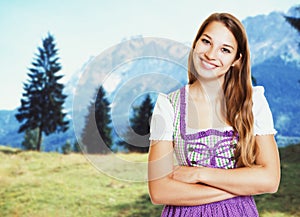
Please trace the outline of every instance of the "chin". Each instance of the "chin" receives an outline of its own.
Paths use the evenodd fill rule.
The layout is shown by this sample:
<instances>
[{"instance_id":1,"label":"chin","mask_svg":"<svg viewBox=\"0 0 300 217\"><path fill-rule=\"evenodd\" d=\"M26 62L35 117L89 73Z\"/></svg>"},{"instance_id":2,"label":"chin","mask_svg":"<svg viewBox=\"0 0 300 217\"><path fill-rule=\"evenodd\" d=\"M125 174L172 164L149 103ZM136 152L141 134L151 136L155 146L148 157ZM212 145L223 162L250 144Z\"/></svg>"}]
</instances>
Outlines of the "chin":
<instances>
[{"instance_id":1,"label":"chin","mask_svg":"<svg viewBox=\"0 0 300 217\"><path fill-rule=\"evenodd\" d=\"M210 71L202 71L202 72L197 74L197 79L201 81L216 81L220 82L220 80L222 80L225 76L226 73L218 74L214 72Z\"/></svg>"}]
</instances>

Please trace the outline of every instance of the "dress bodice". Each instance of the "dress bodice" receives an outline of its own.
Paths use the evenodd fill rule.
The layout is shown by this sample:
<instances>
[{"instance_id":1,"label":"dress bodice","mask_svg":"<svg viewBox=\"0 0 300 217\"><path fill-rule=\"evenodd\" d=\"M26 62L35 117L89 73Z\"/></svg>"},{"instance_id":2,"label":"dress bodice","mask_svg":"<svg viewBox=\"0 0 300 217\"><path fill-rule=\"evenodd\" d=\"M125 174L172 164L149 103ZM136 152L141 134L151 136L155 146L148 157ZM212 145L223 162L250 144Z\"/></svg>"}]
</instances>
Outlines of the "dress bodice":
<instances>
[{"instance_id":1,"label":"dress bodice","mask_svg":"<svg viewBox=\"0 0 300 217\"><path fill-rule=\"evenodd\" d=\"M231 127L208 129L201 130L197 132L192 132L187 129L186 122L186 90L184 86L183 88L168 95L168 98L173 106L174 110L174 123L173 121L174 129L173 138L174 144L174 148L177 159L179 165L194 166L203 166L217 168L234 168L236 163L234 156L234 153L238 139Z\"/></svg>"}]
</instances>

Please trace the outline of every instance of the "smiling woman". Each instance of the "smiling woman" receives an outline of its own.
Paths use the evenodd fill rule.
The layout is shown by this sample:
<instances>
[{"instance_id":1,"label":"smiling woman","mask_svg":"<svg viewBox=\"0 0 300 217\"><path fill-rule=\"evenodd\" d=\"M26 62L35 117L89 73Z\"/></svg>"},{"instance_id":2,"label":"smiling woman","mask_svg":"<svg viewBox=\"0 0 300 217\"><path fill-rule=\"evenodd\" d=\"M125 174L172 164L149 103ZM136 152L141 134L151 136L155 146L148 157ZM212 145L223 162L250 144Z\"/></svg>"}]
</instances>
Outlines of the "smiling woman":
<instances>
[{"instance_id":1,"label":"smiling woman","mask_svg":"<svg viewBox=\"0 0 300 217\"><path fill-rule=\"evenodd\" d=\"M196 72L195 76L199 79L207 79L209 78L214 79L214 76L224 78L224 74L228 71L230 67L234 65L239 59L235 59L237 55L237 43L232 33L228 31L226 26L221 23L217 22L211 22L205 29L201 37L197 41L193 53L193 60Z\"/></svg>"},{"instance_id":2,"label":"smiling woman","mask_svg":"<svg viewBox=\"0 0 300 217\"><path fill-rule=\"evenodd\" d=\"M279 156L274 136L276 132L273 125L272 115L262 87L252 87L250 67L250 52L248 47L247 36L243 26L237 18L227 13L214 13L205 20L198 31L190 52L188 72L189 84L167 95L159 94L154 110L151 123L150 136L151 144L149 152L148 172L149 176L149 193L154 204L165 204L162 216L201 216L236 217L245 216L254 217L259 215L252 195L277 192L280 179L280 167ZM178 166L174 166L173 153L175 153Z\"/></svg>"}]
</instances>

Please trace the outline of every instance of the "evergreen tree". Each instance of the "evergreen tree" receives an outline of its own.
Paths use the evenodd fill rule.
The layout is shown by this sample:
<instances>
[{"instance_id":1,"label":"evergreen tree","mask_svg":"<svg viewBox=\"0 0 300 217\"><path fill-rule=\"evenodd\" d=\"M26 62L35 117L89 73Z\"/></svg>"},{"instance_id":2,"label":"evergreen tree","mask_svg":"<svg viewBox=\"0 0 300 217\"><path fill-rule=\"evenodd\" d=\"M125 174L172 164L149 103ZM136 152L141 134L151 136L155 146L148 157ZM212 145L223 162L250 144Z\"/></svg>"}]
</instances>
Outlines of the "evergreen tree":
<instances>
[{"instance_id":1,"label":"evergreen tree","mask_svg":"<svg viewBox=\"0 0 300 217\"><path fill-rule=\"evenodd\" d=\"M291 17L287 16L284 16L287 22L300 33L300 18ZM300 7L297 7L296 10L298 10L300 13ZM298 46L300 46L300 43L298 43ZM298 83L300 83L300 80L298 80Z\"/></svg>"},{"instance_id":2,"label":"evergreen tree","mask_svg":"<svg viewBox=\"0 0 300 217\"><path fill-rule=\"evenodd\" d=\"M82 152L81 151L80 145L79 144L77 140L76 140L73 145L73 152L78 153Z\"/></svg>"},{"instance_id":3,"label":"evergreen tree","mask_svg":"<svg viewBox=\"0 0 300 217\"><path fill-rule=\"evenodd\" d=\"M256 86L257 84L257 79L252 75L251 74L252 85Z\"/></svg>"},{"instance_id":4,"label":"evergreen tree","mask_svg":"<svg viewBox=\"0 0 300 217\"><path fill-rule=\"evenodd\" d=\"M125 140L120 141L117 145L123 146L129 150L127 151L133 152L137 152L144 153L148 152L149 148L149 138L150 126L149 121L152 115L154 105L153 104L151 100L151 98L149 94L147 94L146 97L141 104L141 105L133 108L133 116L130 120L130 124L132 129L134 133L130 132L128 129L124 136Z\"/></svg>"},{"instance_id":5,"label":"evergreen tree","mask_svg":"<svg viewBox=\"0 0 300 217\"><path fill-rule=\"evenodd\" d=\"M70 154L72 150L71 143L68 141L67 140L64 146L63 144L62 150L63 154Z\"/></svg>"},{"instance_id":6,"label":"evergreen tree","mask_svg":"<svg viewBox=\"0 0 300 217\"><path fill-rule=\"evenodd\" d=\"M86 149L87 153L108 153L111 148L112 144L112 139L111 134L112 130L110 126L111 121L110 114L110 109L108 100L106 98L106 94L104 89L101 85L100 87L95 100L91 103L88 109L88 114L86 117L85 126L82 133L81 140Z\"/></svg>"},{"instance_id":7,"label":"evergreen tree","mask_svg":"<svg viewBox=\"0 0 300 217\"><path fill-rule=\"evenodd\" d=\"M40 152L42 137L43 132L47 135L56 132L65 132L68 128L69 122L64 120L66 115L63 111L63 106L66 96L62 93L63 91L64 85L58 82L63 76L56 74L61 70L61 66L58 62L59 58L57 55L57 49L55 48L54 37L49 33L47 37L43 40L42 47L38 47L38 53L32 63L33 67L29 69L28 78L27 83L24 83L24 90L23 97L21 100L21 105L15 118L22 124L19 129L19 133L28 130L37 130L38 136L36 148Z\"/></svg>"},{"instance_id":8,"label":"evergreen tree","mask_svg":"<svg viewBox=\"0 0 300 217\"><path fill-rule=\"evenodd\" d=\"M22 143L22 147L23 146L25 150L36 150L37 143L38 139L38 133L37 129L31 130L28 129L25 131L24 140Z\"/></svg>"},{"instance_id":9,"label":"evergreen tree","mask_svg":"<svg viewBox=\"0 0 300 217\"><path fill-rule=\"evenodd\" d=\"M291 17L287 16L284 16L287 22L299 32L300 32L300 18ZM298 8L297 8L300 12L300 7Z\"/></svg>"},{"instance_id":10,"label":"evergreen tree","mask_svg":"<svg viewBox=\"0 0 300 217\"><path fill-rule=\"evenodd\" d=\"M288 23L300 33L300 18L285 16L284 17ZM300 13L300 6L295 9L298 10ZM300 46L300 43L297 45Z\"/></svg>"}]
</instances>

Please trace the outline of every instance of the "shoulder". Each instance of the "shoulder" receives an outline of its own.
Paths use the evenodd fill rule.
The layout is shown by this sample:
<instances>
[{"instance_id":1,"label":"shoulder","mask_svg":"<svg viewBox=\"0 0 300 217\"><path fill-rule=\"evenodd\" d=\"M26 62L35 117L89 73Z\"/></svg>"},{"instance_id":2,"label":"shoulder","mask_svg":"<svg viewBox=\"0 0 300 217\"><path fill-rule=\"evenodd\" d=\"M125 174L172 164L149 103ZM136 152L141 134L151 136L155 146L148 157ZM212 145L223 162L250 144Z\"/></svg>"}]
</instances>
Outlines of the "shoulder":
<instances>
[{"instance_id":1,"label":"shoulder","mask_svg":"<svg viewBox=\"0 0 300 217\"><path fill-rule=\"evenodd\" d=\"M178 105L180 102L180 95L181 91L185 89L187 87L185 86L182 87L177 89L166 94L164 93L159 93L157 98L156 103L154 110L159 110L160 108L163 110L172 110L170 111L174 112L174 110Z\"/></svg>"},{"instance_id":2,"label":"shoulder","mask_svg":"<svg viewBox=\"0 0 300 217\"><path fill-rule=\"evenodd\" d=\"M253 100L255 100L263 96L264 96L265 90L266 89L262 86L254 86L253 89Z\"/></svg>"},{"instance_id":3,"label":"shoulder","mask_svg":"<svg viewBox=\"0 0 300 217\"><path fill-rule=\"evenodd\" d=\"M174 110L172 105L168 97L169 95L170 94L159 93L153 111L150 124L150 140L167 140L172 141L173 130Z\"/></svg>"},{"instance_id":4,"label":"shoulder","mask_svg":"<svg viewBox=\"0 0 300 217\"><path fill-rule=\"evenodd\" d=\"M170 102L168 98L168 94L162 93L158 93L157 100L156 99L156 104L157 106L161 106L170 104Z\"/></svg>"},{"instance_id":5,"label":"shoulder","mask_svg":"<svg viewBox=\"0 0 300 217\"><path fill-rule=\"evenodd\" d=\"M277 132L274 128L274 126L272 114L270 109L269 104L265 96L265 90L263 86L257 86L253 87L253 94L252 98L253 104L253 108L252 108L254 119L254 130L256 135L275 134Z\"/></svg>"},{"instance_id":6,"label":"shoulder","mask_svg":"<svg viewBox=\"0 0 300 217\"><path fill-rule=\"evenodd\" d=\"M169 100L173 107L175 107L180 101L180 93L186 89L187 85L186 85L182 87L173 91L168 94L167 95L168 100Z\"/></svg>"},{"instance_id":7,"label":"shoulder","mask_svg":"<svg viewBox=\"0 0 300 217\"><path fill-rule=\"evenodd\" d=\"M269 107L267 100L265 96L265 90L263 86L257 86L253 87L253 93L252 97L253 105L253 111L254 115L262 109L262 107Z\"/></svg>"},{"instance_id":8,"label":"shoulder","mask_svg":"<svg viewBox=\"0 0 300 217\"><path fill-rule=\"evenodd\" d=\"M186 88L186 86L184 86L182 87L172 91L171 92L167 94L168 98L171 98L179 95L182 90Z\"/></svg>"}]
</instances>

